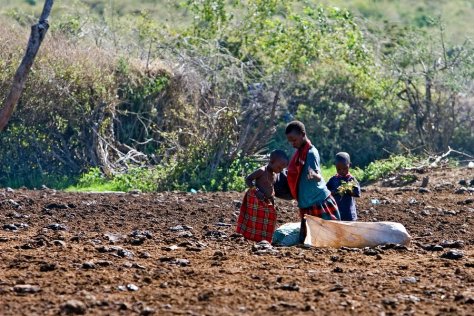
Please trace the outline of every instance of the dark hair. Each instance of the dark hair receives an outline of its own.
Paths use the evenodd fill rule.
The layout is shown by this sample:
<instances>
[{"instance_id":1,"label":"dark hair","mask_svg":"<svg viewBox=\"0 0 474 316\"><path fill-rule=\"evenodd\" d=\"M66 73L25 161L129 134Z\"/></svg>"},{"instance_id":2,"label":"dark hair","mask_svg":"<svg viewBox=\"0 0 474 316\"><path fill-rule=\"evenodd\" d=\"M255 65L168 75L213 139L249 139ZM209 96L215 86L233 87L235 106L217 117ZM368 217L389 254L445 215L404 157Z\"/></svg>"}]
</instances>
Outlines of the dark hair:
<instances>
[{"instance_id":1,"label":"dark hair","mask_svg":"<svg viewBox=\"0 0 474 316\"><path fill-rule=\"evenodd\" d=\"M282 150L275 150L271 152L270 156L270 160L273 161L278 159L289 162L289 159L286 153Z\"/></svg>"},{"instance_id":2,"label":"dark hair","mask_svg":"<svg viewBox=\"0 0 474 316\"><path fill-rule=\"evenodd\" d=\"M305 127L303 123L299 121L293 121L289 123L286 128L285 133L287 135L293 132L296 132L300 134L306 134L306 132Z\"/></svg>"},{"instance_id":3,"label":"dark hair","mask_svg":"<svg viewBox=\"0 0 474 316\"><path fill-rule=\"evenodd\" d=\"M335 161L336 163L341 162L346 164L350 164L351 162L350 155L346 152L338 152L335 157Z\"/></svg>"}]
</instances>

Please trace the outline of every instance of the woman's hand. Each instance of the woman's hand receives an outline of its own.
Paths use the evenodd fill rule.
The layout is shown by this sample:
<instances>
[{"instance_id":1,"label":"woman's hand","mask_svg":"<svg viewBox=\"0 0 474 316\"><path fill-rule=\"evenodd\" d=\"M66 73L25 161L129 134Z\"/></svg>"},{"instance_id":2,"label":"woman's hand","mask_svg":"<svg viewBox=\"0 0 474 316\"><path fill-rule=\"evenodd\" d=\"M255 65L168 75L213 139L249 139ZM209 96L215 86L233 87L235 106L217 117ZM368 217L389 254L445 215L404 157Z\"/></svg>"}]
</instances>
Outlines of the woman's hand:
<instances>
[{"instance_id":1,"label":"woman's hand","mask_svg":"<svg viewBox=\"0 0 474 316\"><path fill-rule=\"evenodd\" d=\"M318 173L318 171L311 168L308 169L308 174L307 179L310 180L316 180L318 182L322 180L322 176Z\"/></svg>"}]
</instances>

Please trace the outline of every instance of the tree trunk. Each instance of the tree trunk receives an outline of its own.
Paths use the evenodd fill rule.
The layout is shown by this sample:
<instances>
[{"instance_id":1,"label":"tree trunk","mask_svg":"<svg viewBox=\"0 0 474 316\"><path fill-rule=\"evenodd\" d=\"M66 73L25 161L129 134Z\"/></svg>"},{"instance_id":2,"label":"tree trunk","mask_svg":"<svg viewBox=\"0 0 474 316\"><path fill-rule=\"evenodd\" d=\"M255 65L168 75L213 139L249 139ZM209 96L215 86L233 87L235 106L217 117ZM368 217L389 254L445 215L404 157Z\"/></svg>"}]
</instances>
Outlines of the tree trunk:
<instances>
[{"instance_id":1,"label":"tree trunk","mask_svg":"<svg viewBox=\"0 0 474 316\"><path fill-rule=\"evenodd\" d=\"M0 112L0 131L4 130L8 123L25 86L26 79L43 40L49 27L48 20L54 1L52 0L46 0L43 9L39 22L31 27L31 32L26 52L19 67L16 71L10 91Z\"/></svg>"}]
</instances>

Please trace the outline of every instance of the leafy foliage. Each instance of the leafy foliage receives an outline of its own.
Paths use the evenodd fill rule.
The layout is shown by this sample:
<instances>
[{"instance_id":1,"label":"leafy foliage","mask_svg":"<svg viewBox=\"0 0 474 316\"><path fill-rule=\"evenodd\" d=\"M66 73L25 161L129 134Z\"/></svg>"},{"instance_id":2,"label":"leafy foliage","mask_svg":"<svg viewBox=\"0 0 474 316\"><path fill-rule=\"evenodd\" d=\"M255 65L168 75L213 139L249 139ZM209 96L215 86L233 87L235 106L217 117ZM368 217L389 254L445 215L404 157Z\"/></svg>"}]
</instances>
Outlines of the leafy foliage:
<instances>
[{"instance_id":1,"label":"leafy foliage","mask_svg":"<svg viewBox=\"0 0 474 316\"><path fill-rule=\"evenodd\" d=\"M396 155L388 158L388 159L371 162L364 171L363 176L361 179L363 181L375 181L379 179L385 178L391 175L395 172L403 168L412 167L416 161L416 158L408 156Z\"/></svg>"},{"instance_id":2,"label":"leafy foliage","mask_svg":"<svg viewBox=\"0 0 474 316\"><path fill-rule=\"evenodd\" d=\"M86 187L95 183L105 188L155 190L242 190L243 175L257 167L249 157L279 148L291 152L282 130L288 121L298 119L306 123L308 135L320 152L323 162L330 161L336 152L342 150L350 152L355 165L363 167L375 160L387 157L387 152L411 152L416 154L428 150L441 151L448 145L468 151L473 148L472 103L473 53L470 45L456 46L432 36L436 25L428 12L435 12L425 3L416 5L422 9L399 17L415 21L416 29L399 27L383 22L383 5L394 7L393 1L379 0L370 5L360 0L345 2L351 11L309 1L257 0L235 1L209 0L170 2L157 1L131 5L127 0L97 1L76 1L67 6L58 6L48 40L9 129L0 135L1 184L37 186L46 183L58 187L68 186L86 172L78 186ZM21 44L8 40L24 33L38 4L24 2L23 10L6 5L2 7L10 18L0 22L6 29L0 54L0 95L4 97L21 51ZM367 174L358 178L375 179L391 168L369 165ZM448 67L434 68L420 76L423 63L435 66L440 57ZM417 103L407 102L406 88L419 95ZM356 11L382 24L374 25L355 16ZM425 88L427 82L432 82L431 103ZM420 115L427 115L421 125L418 121Z\"/></svg>"}]
</instances>

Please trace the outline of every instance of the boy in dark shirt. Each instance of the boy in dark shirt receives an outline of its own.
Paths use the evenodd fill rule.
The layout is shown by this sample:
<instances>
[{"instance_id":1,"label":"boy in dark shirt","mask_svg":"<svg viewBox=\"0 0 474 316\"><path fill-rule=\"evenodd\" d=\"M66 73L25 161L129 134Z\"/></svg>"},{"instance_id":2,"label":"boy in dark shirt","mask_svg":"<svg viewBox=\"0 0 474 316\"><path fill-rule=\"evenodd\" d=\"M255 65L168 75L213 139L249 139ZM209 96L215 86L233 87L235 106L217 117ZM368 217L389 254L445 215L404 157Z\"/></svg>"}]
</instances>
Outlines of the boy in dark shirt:
<instances>
[{"instance_id":1,"label":"boy in dark shirt","mask_svg":"<svg viewBox=\"0 0 474 316\"><path fill-rule=\"evenodd\" d=\"M350 174L349 170L351 163L349 153L341 152L336 155L335 161L337 174L330 179L327 184L327 187L335 198L337 204L339 209L342 221L357 221L357 215L355 198L360 197L360 186L356 179ZM348 186L344 183L350 184Z\"/></svg>"},{"instance_id":2,"label":"boy in dark shirt","mask_svg":"<svg viewBox=\"0 0 474 316\"><path fill-rule=\"evenodd\" d=\"M270 153L270 162L265 166L258 169L246 177L246 183L249 188L246 193L240 211L236 232L241 234L246 238L258 242L264 240L271 242L276 223L277 214L274 205L275 190L274 185L277 180L280 173L288 164L288 158L284 151L277 150Z\"/></svg>"}]
</instances>

